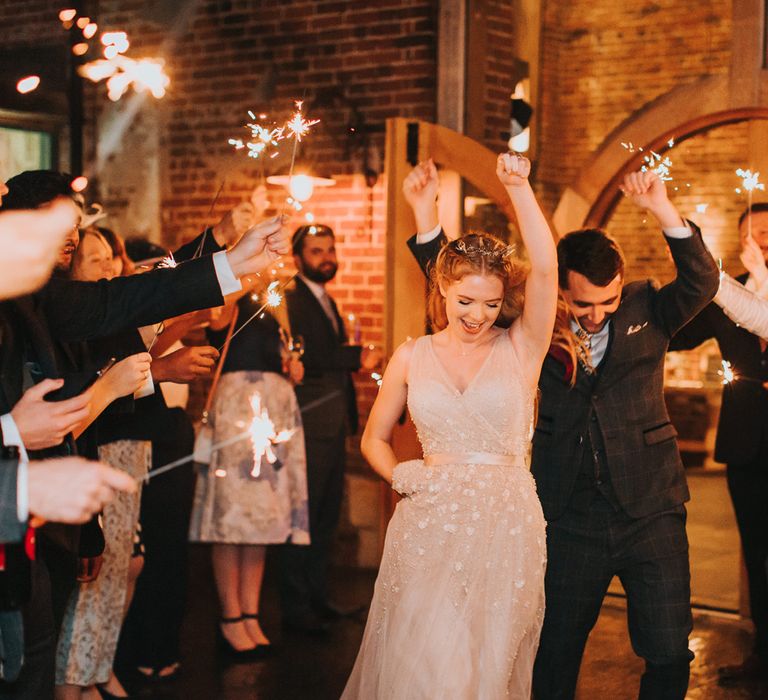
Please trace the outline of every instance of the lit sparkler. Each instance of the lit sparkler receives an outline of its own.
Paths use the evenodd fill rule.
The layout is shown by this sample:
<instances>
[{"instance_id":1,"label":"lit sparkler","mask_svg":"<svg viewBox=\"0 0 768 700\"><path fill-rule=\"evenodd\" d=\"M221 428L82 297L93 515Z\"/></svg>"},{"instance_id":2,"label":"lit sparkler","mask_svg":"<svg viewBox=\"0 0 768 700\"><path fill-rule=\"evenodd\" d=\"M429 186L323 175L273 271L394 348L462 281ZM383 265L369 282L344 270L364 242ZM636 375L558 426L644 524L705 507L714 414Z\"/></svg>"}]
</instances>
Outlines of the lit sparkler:
<instances>
[{"instance_id":1,"label":"lit sparkler","mask_svg":"<svg viewBox=\"0 0 768 700\"><path fill-rule=\"evenodd\" d=\"M737 378L732 366L730 362L726 360L722 360L722 369L718 371L718 375L722 376L722 385L729 385L733 383Z\"/></svg>"},{"instance_id":2,"label":"lit sparkler","mask_svg":"<svg viewBox=\"0 0 768 700\"><path fill-rule=\"evenodd\" d=\"M310 128L321 120L306 120L302 114L303 101L295 101L296 111L288 122L286 123L285 128L294 139L291 161L288 176L288 182L290 186L293 175L298 145L304 136L308 133ZM300 202L294 200L294 198L289 198L291 202L285 202L291 204L296 211L300 211L303 208Z\"/></svg>"},{"instance_id":3,"label":"lit sparkler","mask_svg":"<svg viewBox=\"0 0 768 700\"><path fill-rule=\"evenodd\" d=\"M162 98L171 80L164 71L164 61L160 59L145 59L135 60L121 55L117 55L110 59L98 59L82 65L77 69L80 75L94 82L106 81L109 99L117 102L131 86L137 92L149 91L155 98Z\"/></svg>"},{"instance_id":4,"label":"lit sparkler","mask_svg":"<svg viewBox=\"0 0 768 700\"><path fill-rule=\"evenodd\" d=\"M268 464L273 464L278 460L273 448L277 445L288 441L295 434L295 429L286 429L278 432L266 408L262 406L261 397L257 391L250 399L251 405L254 415L250 425L250 435L252 443L254 461L251 476L256 477L260 475L262 459L266 458Z\"/></svg>"},{"instance_id":5,"label":"lit sparkler","mask_svg":"<svg viewBox=\"0 0 768 700\"><path fill-rule=\"evenodd\" d=\"M241 325L232 333L231 340L257 317L261 316L267 307L276 308L282 304L283 298L281 293L290 282L295 278L298 273L293 273L285 282L281 283L277 281L271 282L268 288L265 302ZM223 345L217 349L221 352Z\"/></svg>"},{"instance_id":6,"label":"lit sparkler","mask_svg":"<svg viewBox=\"0 0 768 700\"><path fill-rule=\"evenodd\" d=\"M740 168L735 171L737 176L742 178L742 188L735 188L736 193L741 193L742 189L747 192L748 206L747 211L751 213L753 192L755 189L765 190L765 185L759 182L759 172L752 173L751 169L742 169ZM748 237L751 237L751 215L747 217Z\"/></svg>"},{"instance_id":7,"label":"lit sparkler","mask_svg":"<svg viewBox=\"0 0 768 700\"><path fill-rule=\"evenodd\" d=\"M169 269L176 268L178 264L175 260L173 253L169 251L168 256L162 258L157 264L157 268L165 269Z\"/></svg>"},{"instance_id":8,"label":"lit sparkler","mask_svg":"<svg viewBox=\"0 0 768 700\"><path fill-rule=\"evenodd\" d=\"M39 76L35 75L31 75L18 80L16 87L17 91L21 94L26 94L35 90L40 84L41 80Z\"/></svg>"},{"instance_id":9,"label":"lit sparkler","mask_svg":"<svg viewBox=\"0 0 768 700\"><path fill-rule=\"evenodd\" d=\"M671 168L673 163L669 156L663 155L651 150L643 156L644 165L639 169L643 172L651 171L656 173L662 181L672 181ZM645 152L644 147L636 147L632 141L621 142L621 146L631 153L640 152ZM675 145L674 138L670 138L667 142L667 148L672 149Z\"/></svg>"},{"instance_id":10,"label":"lit sparkler","mask_svg":"<svg viewBox=\"0 0 768 700\"><path fill-rule=\"evenodd\" d=\"M276 148L281 140L285 138L284 133L285 127L267 128L255 122L250 122L245 125L251 132L251 140L245 142L241 139L229 139L228 143L233 146L236 150L241 150L247 147L247 156L251 158L258 159L267 156L271 148ZM269 156L274 158L277 154L276 150ZM250 111L249 115L254 115Z\"/></svg>"}]
</instances>

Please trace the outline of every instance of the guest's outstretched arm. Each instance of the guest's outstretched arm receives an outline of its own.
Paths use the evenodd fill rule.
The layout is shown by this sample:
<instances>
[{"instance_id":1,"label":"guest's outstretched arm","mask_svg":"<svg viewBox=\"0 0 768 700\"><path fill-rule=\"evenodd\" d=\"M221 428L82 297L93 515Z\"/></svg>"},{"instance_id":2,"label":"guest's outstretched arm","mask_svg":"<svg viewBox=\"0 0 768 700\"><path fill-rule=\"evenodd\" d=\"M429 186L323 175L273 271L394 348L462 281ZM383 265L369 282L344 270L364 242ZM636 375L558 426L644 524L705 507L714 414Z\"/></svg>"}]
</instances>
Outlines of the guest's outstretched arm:
<instances>
[{"instance_id":1,"label":"guest's outstretched arm","mask_svg":"<svg viewBox=\"0 0 768 700\"><path fill-rule=\"evenodd\" d=\"M519 347L518 356L527 364L527 368L536 382L543 361L550 344L556 314L558 287L556 246L548 223L538 204L528 178L530 171L530 161L525 157L504 153L497 158L497 175L507 191L514 208L521 236L527 251L530 263L530 270L526 280L524 308L521 317L510 329L511 338Z\"/></svg>"},{"instance_id":2,"label":"guest's outstretched arm","mask_svg":"<svg viewBox=\"0 0 768 700\"><path fill-rule=\"evenodd\" d=\"M747 289L741 284L723 272L720 282L720 287L714 300L723 310L728 317L735 322L761 338L768 339L768 299L762 297Z\"/></svg>"},{"instance_id":3,"label":"guest's outstretched arm","mask_svg":"<svg viewBox=\"0 0 768 700\"><path fill-rule=\"evenodd\" d=\"M375 472L391 484L393 471L398 462L392 447L392 432L406 405L407 391L407 375L414 341L407 341L396 350L387 366L379 392L370 413L361 441L361 452Z\"/></svg>"}]
</instances>

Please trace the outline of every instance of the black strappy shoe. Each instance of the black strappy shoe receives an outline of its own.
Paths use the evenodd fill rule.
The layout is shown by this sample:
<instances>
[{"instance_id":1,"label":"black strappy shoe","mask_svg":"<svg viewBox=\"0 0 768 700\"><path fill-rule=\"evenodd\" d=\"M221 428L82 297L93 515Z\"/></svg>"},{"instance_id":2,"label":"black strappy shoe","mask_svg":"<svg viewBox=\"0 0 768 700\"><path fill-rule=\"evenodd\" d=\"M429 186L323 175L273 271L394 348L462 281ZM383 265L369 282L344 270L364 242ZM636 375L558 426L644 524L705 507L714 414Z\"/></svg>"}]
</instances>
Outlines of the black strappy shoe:
<instances>
[{"instance_id":1,"label":"black strappy shoe","mask_svg":"<svg viewBox=\"0 0 768 700\"><path fill-rule=\"evenodd\" d=\"M268 644L258 644L255 648L255 658L260 659L271 657L274 653L274 647L271 642ZM257 613L242 613L242 619L247 620L247 619L258 620L260 615Z\"/></svg>"},{"instance_id":2,"label":"black strappy shoe","mask_svg":"<svg viewBox=\"0 0 768 700\"><path fill-rule=\"evenodd\" d=\"M241 616L229 618L222 617L219 621L219 625L217 628L217 638L220 651L230 660L238 662L246 662L258 659L258 646L241 650L234 648L224 635L221 629L222 625L232 624L244 621L244 615Z\"/></svg>"}]
</instances>

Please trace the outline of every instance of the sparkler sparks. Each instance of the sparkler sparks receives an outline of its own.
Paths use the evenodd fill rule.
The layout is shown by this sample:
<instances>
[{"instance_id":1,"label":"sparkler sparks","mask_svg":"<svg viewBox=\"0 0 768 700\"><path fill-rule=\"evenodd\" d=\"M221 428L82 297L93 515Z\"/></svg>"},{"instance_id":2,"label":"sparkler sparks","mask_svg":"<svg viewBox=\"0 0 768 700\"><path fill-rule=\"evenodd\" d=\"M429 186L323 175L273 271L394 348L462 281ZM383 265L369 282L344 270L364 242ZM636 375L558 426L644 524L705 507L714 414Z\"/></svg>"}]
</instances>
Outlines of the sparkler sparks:
<instances>
[{"instance_id":1,"label":"sparkler sparks","mask_svg":"<svg viewBox=\"0 0 768 700\"><path fill-rule=\"evenodd\" d=\"M656 173L663 182L674 180L671 174L672 161L669 157L650 150L647 154L643 156L644 165L639 169L643 172L651 171ZM640 152L645 152L644 147L637 147L630 141L628 142L621 142L621 146L631 153ZM667 142L667 148L672 149L675 145L674 138L670 138Z\"/></svg>"},{"instance_id":2,"label":"sparkler sparks","mask_svg":"<svg viewBox=\"0 0 768 700\"><path fill-rule=\"evenodd\" d=\"M735 188L736 193L741 193L742 190L747 192L748 194L757 189L761 190L765 190L764 184L759 182L759 172L752 173L751 169L742 169L740 168L735 171L737 176L743 179L741 188Z\"/></svg>"},{"instance_id":3,"label":"sparkler sparks","mask_svg":"<svg viewBox=\"0 0 768 700\"><path fill-rule=\"evenodd\" d=\"M78 68L79 74L93 82L99 82L106 79L109 100L118 101L131 86L137 92L149 91L154 97L159 99L164 96L171 79L164 73L164 62L160 59L147 59L133 60L120 54L111 59L99 59L83 65Z\"/></svg>"},{"instance_id":4,"label":"sparkler sparks","mask_svg":"<svg viewBox=\"0 0 768 700\"><path fill-rule=\"evenodd\" d=\"M291 134L295 138L296 142L300 142L305 135L309 132L309 129L320 121L319 119L311 120L305 120L302 111L303 101L295 101L296 111L291 118L286 124L285 127Z\"/></svg>"},{"instance_id":5,"label":"sparkler sparks","mask_svg":"<svg viewBox=\"0 0 768 700\"><path fill-rule=\"evenodd\" d=\"M722 385L729 385L736 381L737 377L730 362L726 360L722 360L722 369L718 371L718 375L722 376Z\"/></svg>"},{"instance_id":6,"label":"sparkler sparks","mask_svg":"<svg viewBox=\"0 0 768 700\"><path fill-rule=\"evenodd\" d=\"M169 255L165 257L157 264L157 268L168 269L172 269L177 267L178 263L176 262L172 252L169 252Z\"/></svg>"},{"instance_id":7,"label":"sparkler sparks","mask_svg":"<svg viewBox=\"0 0 768 700\"><path fill-rule=\"evenodd\" d=\"M262 459L266 458L268 464L273 464L278 460L274 450L274 446L288 441L295 434L295 429L287 429L277 432L274 423L270 417L266 408L262 406L261 398L258 392L251 397L250 402L254 415L250 425L250 435L252 443L254 464L250 475L257 478L260 474Z\"/></svg>"},{"instance_id":8,"label":"sparkler sparks","mask_svg":"<svg viewBox=\"0 0 768 700\"><path fill-rule=\"evenodd\" d=\"M279 141L284 139L285 127L266 128L260 123L250 122L245 125L251 132L251 140L246 142L241 139L229 139L228 143L233 146L237 151L247 147L247 156L256 159L268 156L272 159L278 155L276 150L269 154L270 149L278 147ZM248 112L252 119L255 118L252 112Z\"/></svg>"},{"instance_id":9,"label":"sparkler sparks","mask_svg":"<svg viewBox=\"0 0 768 700\"><path fill-rule=\"evenodd\" d=\"M280 285L279 281L273 281L268 286L266 294L266 304L272 308L277 308L282 304L283 296L280 291Z\"/></svg>"}]
</instances>

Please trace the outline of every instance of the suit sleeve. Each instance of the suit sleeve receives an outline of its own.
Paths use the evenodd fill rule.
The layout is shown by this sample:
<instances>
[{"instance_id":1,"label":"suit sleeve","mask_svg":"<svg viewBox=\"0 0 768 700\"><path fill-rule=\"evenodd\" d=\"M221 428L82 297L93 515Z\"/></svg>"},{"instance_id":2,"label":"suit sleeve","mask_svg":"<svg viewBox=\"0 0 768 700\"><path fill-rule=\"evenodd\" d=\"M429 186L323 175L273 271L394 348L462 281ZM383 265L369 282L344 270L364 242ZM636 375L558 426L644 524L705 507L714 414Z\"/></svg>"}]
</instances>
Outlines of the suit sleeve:
<instances>
[{"instance_id":1,"label":"suit sleeve","mask_svg":"<svg viewBox=\"0 0 768 700\"><path fill-rule=\"evenodd\" d=\"M223 304L223 299L211 256L206 256L179 265L171 269L159 269L144 274L99 281L94 283L54 279L36 296L54 337L63 340L81 340L113 334L125 330L155 323L188 312Z\"/></svg>"},{"instance_id":2,"label":"suit sleeve","mask_svg":"<svg viewBox=\"0 0 768 700\"><path fill-rule=\"evenodd\" d=\"M18 461L2 459L0 463L0 543L13 542L19 542L23 538L26 528L26 523L19 522L17 512L17 483Z\"/></svg>"},{"instance_id":3,"label":"suit sleeve","mask_svg":"<svg viewBox=\"0 0 768 700\"><path fill-rule=\"evenodd\" d=\"M412 236L407 242L408 247L414 256L425 275L428 276L428 271L429 267L435 260L442 246L446 243L447 239L442 229L440 234L435 238L427 243L421 244L417 243L417 239L416 235Z\"/></svg>"},{"instance_id":4,"label":"suit sleeve","mask_svg":"<svg viewBox=\"0 0 768 700\"><path fill-rule=\"evenodd\" d=\"M698 227L689 222L694 234L685 238L670 238L666 239L677 268L677 276L673 281L659 289L654 300L654 310L657 320L671 338L710 302L716 294L719 284L719 271L715 262L705 245Z\"/></svg>"}]
</instances>

